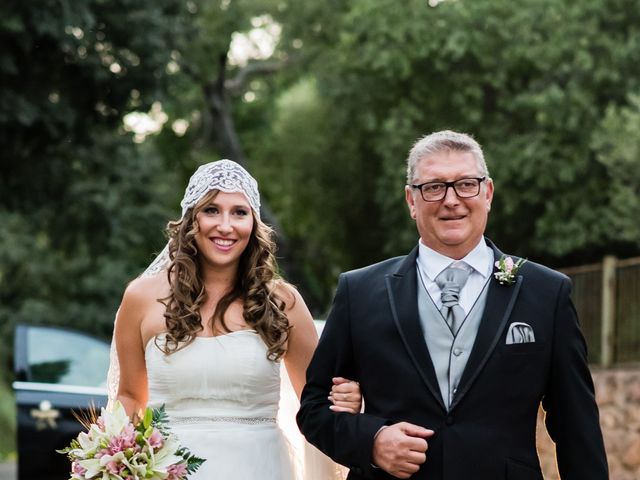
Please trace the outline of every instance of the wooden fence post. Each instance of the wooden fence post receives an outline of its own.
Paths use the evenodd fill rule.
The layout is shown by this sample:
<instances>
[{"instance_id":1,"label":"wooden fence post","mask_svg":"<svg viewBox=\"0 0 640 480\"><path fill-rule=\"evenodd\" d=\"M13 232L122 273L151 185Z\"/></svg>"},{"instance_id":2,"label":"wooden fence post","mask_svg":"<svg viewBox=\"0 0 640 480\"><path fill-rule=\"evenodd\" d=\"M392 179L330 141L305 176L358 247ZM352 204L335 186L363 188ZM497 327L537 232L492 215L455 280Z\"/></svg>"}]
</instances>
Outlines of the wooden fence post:
<instances>
[{"instance_id":1,"label":"wooden fence post","mask_svg":"<svg viewBox=\"0 0 640 480\"><path fill-rule=\"evenodd\" d=\"M602 307L601 316L602 320L601 331L601 357L600 362L603 367L607 367L612 365L614 361L615 325L616 283L616 276L617 258L611 255L607 255L603 258L602 271Z\"/></svg>"}]
</instances>

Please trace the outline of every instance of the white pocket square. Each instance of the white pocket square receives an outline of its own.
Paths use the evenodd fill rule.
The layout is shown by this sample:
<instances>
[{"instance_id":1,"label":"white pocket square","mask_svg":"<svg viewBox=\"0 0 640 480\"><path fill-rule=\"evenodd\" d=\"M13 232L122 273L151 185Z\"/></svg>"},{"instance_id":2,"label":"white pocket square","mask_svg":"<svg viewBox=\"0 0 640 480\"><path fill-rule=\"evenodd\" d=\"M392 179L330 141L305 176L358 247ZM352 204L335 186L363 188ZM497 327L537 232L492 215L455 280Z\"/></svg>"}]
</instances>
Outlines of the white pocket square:
<instances>
[{"instance_id":1,"label":"white pocket square","mask_svg":"<svg viewBox=\"0 0 640 480\"><path fill-rule=\"evenodd\" d=\"M506 344L535 343L535 336L533 330L531 326L525 323L521 322L513 322L509 327L506 338Z\"/></svg>"}]
</instances>

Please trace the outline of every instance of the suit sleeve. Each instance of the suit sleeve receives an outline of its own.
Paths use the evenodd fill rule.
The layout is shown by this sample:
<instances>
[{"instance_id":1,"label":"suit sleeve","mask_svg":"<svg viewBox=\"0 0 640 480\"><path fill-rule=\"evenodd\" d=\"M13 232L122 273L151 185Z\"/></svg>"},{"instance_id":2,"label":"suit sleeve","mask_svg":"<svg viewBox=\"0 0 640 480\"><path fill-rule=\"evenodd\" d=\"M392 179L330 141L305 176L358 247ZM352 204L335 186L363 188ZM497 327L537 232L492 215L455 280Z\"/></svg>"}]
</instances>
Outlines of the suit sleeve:
<instances>
[{"instance_id":1,"label":"suit sleeve","mask_svg":"<svg viewBox=\"0 0 640 480\"><path fill-rule=\"evenodd\" d=\"M297 416L297 422L306 439L335 461L346 466L359 475L369 476L373 475L372 458L373 439L376 433L387 421L382 418L363 413L359 414L339 413L329 410L331 403L328 399L333 377L341 376L358 381L354 360L353 341L351 337L351 322L349 294L347 278L343 273L340 277L332 309L327 319L322 335L307 372L306 383L302 393L300 409Z\"/></svg>"},{"instance_id":2,"label":"suit sleeve","mask_svg":"<svg viewBox=\"0 0 640 480\"><path fill-rule=\"evenodd\" d=\"M553 346L553 356L549 383L543 403L543 407L546 412L545 423L550 436L556 445L556 453L560 477L564 480L608 480L608 468L595 397L593 382L588 368L586 343L581 332L575 308L570 298L571 285L569 280L565 278L562 283L556 305Z\"/></svg>"}]
</instances>

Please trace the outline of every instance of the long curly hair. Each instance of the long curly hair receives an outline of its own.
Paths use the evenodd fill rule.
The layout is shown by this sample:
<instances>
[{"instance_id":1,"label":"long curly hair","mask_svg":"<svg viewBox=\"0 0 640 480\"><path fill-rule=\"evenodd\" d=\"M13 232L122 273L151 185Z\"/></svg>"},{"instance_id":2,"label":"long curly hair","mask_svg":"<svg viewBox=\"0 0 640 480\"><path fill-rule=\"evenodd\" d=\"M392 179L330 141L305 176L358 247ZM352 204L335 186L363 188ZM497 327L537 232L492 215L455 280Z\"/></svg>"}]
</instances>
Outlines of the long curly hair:
<instances>
[{"instance_id":1,"label":"long curly hair","mask_svg":"<svg viewBox=\"0 0 640 480\"><path fill-rule=\"evenodd\" d=\"M290 327L285 311L286 301L276 290L285 283L277 274L277 265L274 252L273 230L254 215L253 226L249 241L239 260L237 275L231 289L217 303L212 318L203 320L199 312L207 299L207 292L202 280L201 265L195 239L198 229L197 214L218 194L219 190L212 190L207 194L179 220L168 223L170 265L167 270L170 292L168 296L158 300L166 306L164 316L167 329L164 344L157 346L168 355L188 346L203 329L203 322L220 323L226 332L230 332L225 320L225 312L234 301L241 299L243 306L243 318L247 325L256 330L268 348L267 358L278 361L285 353ZM295 302L293 295L290 301Z\"/></svg>"}]
</instances>

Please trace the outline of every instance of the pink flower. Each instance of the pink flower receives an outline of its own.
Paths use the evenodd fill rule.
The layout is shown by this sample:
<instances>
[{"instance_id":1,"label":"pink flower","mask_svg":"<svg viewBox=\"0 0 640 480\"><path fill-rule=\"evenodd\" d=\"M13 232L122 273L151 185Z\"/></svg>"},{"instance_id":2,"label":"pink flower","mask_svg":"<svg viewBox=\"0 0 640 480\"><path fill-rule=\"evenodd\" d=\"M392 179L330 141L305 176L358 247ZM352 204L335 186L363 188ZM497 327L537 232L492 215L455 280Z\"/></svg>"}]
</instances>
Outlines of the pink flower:
<instances>
[{"instance_id":1,"label":"pink flower","mask_svg":"<svg viewBox=\"0 0 640 480\"><path fill-rule=\"evenodd\" d=\"M84 475L87 471L87 469L83 467L77 462L72 462L72 473L75 474L80 475Z\"/></svg>"},{"instance_id":2,"label":"pink flower","mask_svg":"<svg viewBox=\"0 0 640 480\"><path fill-rule=\"evenodd\" d=\"M501 266L501 261L496 261L495 264L496 267L506 274L510 274L512 271L515 265L512 258L511 257L507 257L502 260L504 262Z\"/></svg>"},{"instance_id":3,"label":"pink flower","mask_svg":"<svg viewBox=\"0 0 640 480\"><path fill-rule=\"evenodd\" d=\"M505 260L505 267L506 271L510 273L513 269L514 265L513 259L511 257L507 257Z\"/></svg>"},{"instance_id":4,"label":"pink flower","mask_svg":"<svg viewBox=\"0 0 640 480\"><path fill-rule=\"evenodd\" d=\"M113 455L124 450L123 446L123 442L121 438L119 437L113 437L109 442L109 446L106 452L105 453L103 449L103 453L110 455Z\"/></svg>"},{"instance_id":5,"label":"pink flower","mask_svg":"<svg viewBox=\"0 0 640 480\"><path fill-rule=\"evenodd\" d=\"M118 475L124 470L125 466L124 464L120 464L115 461L111 461L106 464L106 468L109 473L116 475Z\"/></svg>"},{"instance_id":6,"label":"pink flower","mask_svg":"<svg viewBox=\"0 0 640 480\"><path fill-rule=\"evenodd\" d=\"M109 441L108 454L113 455L117 453L133 447L137 444L135 443L136 433L132 424L128 424L124 429L121 435L114 437Z\"/></svg>"},{"instance_id":7,"label":"pink flower","mask_svg":"<svg viewBox=\"0 0 640 480\"><path fill-rule=\"evenodd\" d=\"M123 444L125 448L132 448L136 443L135 441L136 437L136 433L135 428L132 424L128 424L124 429L122 434Z\"/></svg>"},{"instance_id":8,"label":"pink flower","mask_svg":"<svg viewBox=\"0 0 640 480\"><path fill-rule=\"evenodd\" d=\"M182 463L178 463L168 467L167 472L169 476L167 480L179 480L183 479L187 472L186 465Z\"/></svg>"},{"instance_id":9,"label":"pink flower","mask_svg":"<svg viewBox=\"0 0 640 480\"><path fill-rule=\"evenodd\" d=\"M161 448L163 444L163 441L161 433L156 429L154 429L151 435L148 440L150 446L155 449L156 448Z\"/></svg>"}]
</instances>

